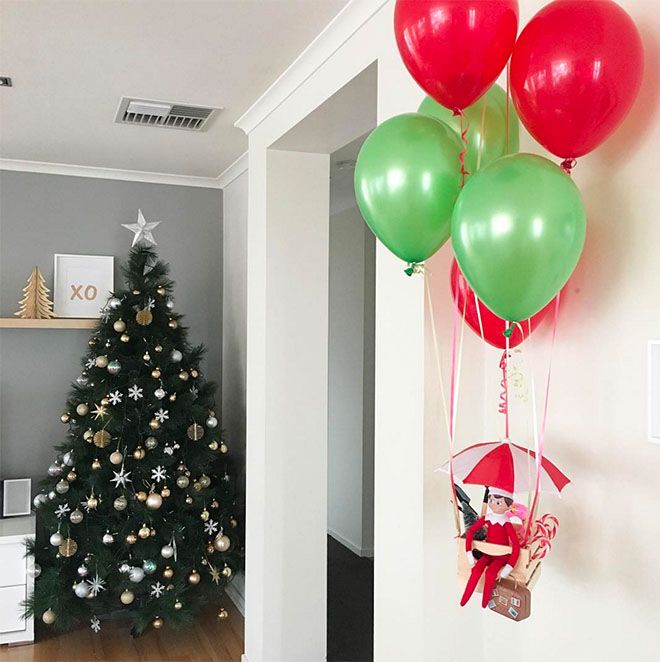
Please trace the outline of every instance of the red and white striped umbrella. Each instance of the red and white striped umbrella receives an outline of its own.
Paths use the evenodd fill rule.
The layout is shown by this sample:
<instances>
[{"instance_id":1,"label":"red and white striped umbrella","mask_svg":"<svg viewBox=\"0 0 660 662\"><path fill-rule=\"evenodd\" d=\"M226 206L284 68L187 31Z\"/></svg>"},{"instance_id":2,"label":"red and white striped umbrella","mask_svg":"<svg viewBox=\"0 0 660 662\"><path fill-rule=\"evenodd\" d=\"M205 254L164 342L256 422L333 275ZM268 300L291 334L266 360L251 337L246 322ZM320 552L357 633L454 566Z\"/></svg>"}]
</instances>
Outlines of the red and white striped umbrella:
<instances>
[{"instance_id":1,"label":"red and white striped umbrella","mask_svg":"<svg viewBox=\"0 0 660 662\"><path fill-rule=\"evenodd\" d=\"M485 442L472 445L456 454L453 460L453 470L454 478L466 484L473 484L497 487L512 493L530 491L534 490L536 471L536 455L533 451L509 442ZM571 481L549 460L542 456L541 467L540 491L559 493ZM449 462L442 466L443 471L449 472Z\"/></svg>"}]
</instances>

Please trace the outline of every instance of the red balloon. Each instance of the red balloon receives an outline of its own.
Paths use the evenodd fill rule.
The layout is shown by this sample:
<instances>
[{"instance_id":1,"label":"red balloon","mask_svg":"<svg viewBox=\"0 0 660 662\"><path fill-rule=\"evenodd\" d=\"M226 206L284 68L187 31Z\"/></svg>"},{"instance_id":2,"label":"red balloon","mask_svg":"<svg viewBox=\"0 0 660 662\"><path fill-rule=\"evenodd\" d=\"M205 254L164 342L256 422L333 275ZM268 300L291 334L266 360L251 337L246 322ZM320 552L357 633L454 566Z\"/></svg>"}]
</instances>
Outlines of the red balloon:
<instances>
[{"instance_id":1,"label":"red balloon","mask_svg":"<svg viewBox=\"0 0 660 662\"><path fill-rule=\"evenodd\" d=\"M506 339L503 333L508 324L479 301L479 313L477 309L477 299L472 289L463 275L455 259L452 259L450 274L450 282L453 299L461 315L465 312L465 321L468 325L477 335L481 336L481 328L483 329L483 338L491 345L501 349L506 349ZM526 320L518 325L514 323L514 328L509 340L509 347L513 348L520 344L529 334L529 328ZM555 304L554 298L530 319L532 332L542 321ZM479 323L479 315L481 319L481 327Z\"/></svg>"},{"instance_id":2,"label":"red balloon","mask_svg":"<svg viewBox=\"0 0 660 662\"><path fill-rule=\"evenodd\" d=\"M555 0L539 11L524 28L514 48L510 68L510 81L513 100L521 120L534 138L552 153L563 158L576 158L593 150L617 128L631 108L640 88L643 71L643 49L640 37L632 18L612 0Z\"/></svg>"},{"instance_id":3,"label":"red balloon","mask_svg":"<svg viewBox=\"0 0 660 662\"><path fill-rule=\"evenodd\" d=\"M516 39L518 20L518 0L397 0L394 17L394 28L398 49L409 72L419 85L440 104L451 109L463 109L472 104L489 89L503 69L510 56Z\"/></svg>"}]
</instances>

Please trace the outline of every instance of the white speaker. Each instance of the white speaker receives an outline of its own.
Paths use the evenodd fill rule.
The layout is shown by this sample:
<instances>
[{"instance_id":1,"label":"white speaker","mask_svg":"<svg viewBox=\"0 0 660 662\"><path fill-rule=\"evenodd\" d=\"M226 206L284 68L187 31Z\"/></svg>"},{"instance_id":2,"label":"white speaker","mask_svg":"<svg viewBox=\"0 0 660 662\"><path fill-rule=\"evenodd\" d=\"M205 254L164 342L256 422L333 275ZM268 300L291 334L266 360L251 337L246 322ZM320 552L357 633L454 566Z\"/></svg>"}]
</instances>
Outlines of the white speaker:
<instances>
[{"instance_id":1,"label":"white speaker","mask_svg":"<svg viewBox=\"0 0 660 662\"><path fill-rule=\"evenodd\" d=\"M2 517L22 516L31 514L31 478L23 479L9 479L3 481L2 496Z\"/></svg>"}]
</instances>

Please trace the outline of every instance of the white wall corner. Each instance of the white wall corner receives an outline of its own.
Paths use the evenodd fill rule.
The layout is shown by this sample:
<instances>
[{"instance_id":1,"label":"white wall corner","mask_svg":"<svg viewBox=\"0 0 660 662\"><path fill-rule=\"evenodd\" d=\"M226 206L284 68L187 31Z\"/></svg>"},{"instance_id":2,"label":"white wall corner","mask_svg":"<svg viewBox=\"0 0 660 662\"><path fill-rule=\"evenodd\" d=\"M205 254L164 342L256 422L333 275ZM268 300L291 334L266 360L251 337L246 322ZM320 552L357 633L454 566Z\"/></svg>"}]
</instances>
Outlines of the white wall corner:
<instances>
[{"instance_id":1,"label":"white wall corner","mask_svg":"<svg viewBox=\"0 0 660 662\"><path fill-rule=\"evenodd\" d=\"M244 592L238 585L237 581L231 581L225 588L225 593L231 600L239 611L244 618L245 616L245 601Z\"/></svg>"},{"instance_id":2,"label":"white wall corner","mask_svg":"<svg viewBox=\"0 0 660 662\"><path fill-rule=\"evenodd\" d=\"M96 178L125 181L217 189L221 188L218 178L174 174L87 166L11 159L1 158L0 163L0 170L25 172L56 175Z\"/></svg>"},{"instance_id":3,"label":"white wall corner","mask_svg":"<svg viewBox=\"0 0 660 662\"><path fill-rule=\"evenodd\" d=\"M293 93L375 14L391 0L351 0L294 61L233 125L248 134L252 131Z\"/></svg>"},{"instance_id":4,"label":"white wall corner","mask_svg":"<svg viewBox=\"0 0 660 662\"><path fill-rule=\"evenodd\" d=\"M248 168L248 151L246 151L221 173L217 176L218 187L224 189L242 174L246 172Z\"/></svg>"}]
</instances>

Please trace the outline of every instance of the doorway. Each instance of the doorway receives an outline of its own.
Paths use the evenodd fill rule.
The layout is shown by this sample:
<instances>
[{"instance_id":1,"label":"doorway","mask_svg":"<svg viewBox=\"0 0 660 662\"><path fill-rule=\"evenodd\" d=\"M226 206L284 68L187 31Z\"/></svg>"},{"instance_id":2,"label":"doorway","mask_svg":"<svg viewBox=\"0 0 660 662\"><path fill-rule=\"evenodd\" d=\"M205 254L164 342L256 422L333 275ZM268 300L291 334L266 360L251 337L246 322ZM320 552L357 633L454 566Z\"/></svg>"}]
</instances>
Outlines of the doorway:
<instances>
[{"instance_id":1,"label":"doorway","mask_svg":"<svg viewBox=\"0 0 660 662\"><path fill-rule=\"evenodd\" d=\"M331 395L331 370L337 362L330 349L338 316L330 301L332 240L330 210L332 155L369 133L376 125L377 69L372 64L267 148L265 167L268 247L263 257L265 300L264 364L262 368L268 396L252 401L262 408L266 443L263 456L253 460L269 467L258 490L263 517L252 529L262 540L266 555L262 565L250 567L249 548L247 582L261 582L268 599L257 605L263 614L260 638L271 659L292 662L326 659L328 636L328 604L333 614L335 600L328 600L328 589L336 588L334 572L328 577L329 479L329 436L334 430L336 400ZM352 412L351 425L360 434L355 437L360 458L359 480L368 486L359 500L359 521L371 522L366 535L360 535L356 546L366 552L373 548L373 344L374 328L373 305L375 244L368 244L364 224L354 216L353 230L361 232L362 262L359 289L362 299L351 308L360 312L360 351L364 356L365 332L369 350L357 382L349 385L359 395L360 409ZM360 583L367 608L373 613L373 578ZM359 629L369 645L373 643L372 617ZM338 543L344 550L373 568L373 562ZM331 486L346 494L353 489L338 484L335 475ZM365 437L369 442L370 462L363 462ZM370 295L365 305L365 279L370 281ZM342 239L334 248L354 249ZM367 252L371 256L368 274L363 260ZM249 606L246 633L251 626ZM340 659L372 659L368 657L344 657ZM356 586L338 590L343 594Z\"/></svg>"}]
</instances>

